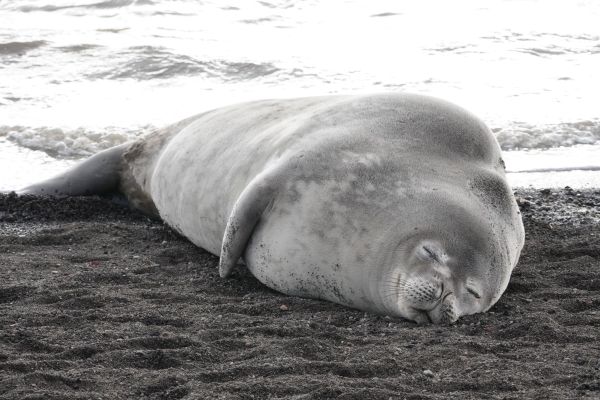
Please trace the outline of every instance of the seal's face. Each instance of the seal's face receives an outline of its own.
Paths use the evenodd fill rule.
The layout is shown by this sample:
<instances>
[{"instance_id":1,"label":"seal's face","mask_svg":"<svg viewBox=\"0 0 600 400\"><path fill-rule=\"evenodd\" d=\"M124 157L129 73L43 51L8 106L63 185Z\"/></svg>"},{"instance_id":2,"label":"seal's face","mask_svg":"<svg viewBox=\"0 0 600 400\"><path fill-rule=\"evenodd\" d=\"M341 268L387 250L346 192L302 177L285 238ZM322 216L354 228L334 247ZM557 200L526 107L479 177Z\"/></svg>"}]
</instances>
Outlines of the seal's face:
<instances>
[{"instance_id":1,"label":"seal's face","mask_svg":"<svg viewBox=\"0 0 600 400\"><path fill-rule=\"evenodd\" d=\"M486 294L502 292L504 288L491 288L488 284L490 271L480 267L482 260L473 255L469 256L446 250L439 240L421 239L407 246L400 246L396 253L396 261L403 260L390 270L384 281L383 297L386 301L388 310L397 315L422 323L451 324L461 316L482 312L490 308L499 296L491 296ZM467 265L478 262L479 266Z\"/></svg>"}]
</instances>

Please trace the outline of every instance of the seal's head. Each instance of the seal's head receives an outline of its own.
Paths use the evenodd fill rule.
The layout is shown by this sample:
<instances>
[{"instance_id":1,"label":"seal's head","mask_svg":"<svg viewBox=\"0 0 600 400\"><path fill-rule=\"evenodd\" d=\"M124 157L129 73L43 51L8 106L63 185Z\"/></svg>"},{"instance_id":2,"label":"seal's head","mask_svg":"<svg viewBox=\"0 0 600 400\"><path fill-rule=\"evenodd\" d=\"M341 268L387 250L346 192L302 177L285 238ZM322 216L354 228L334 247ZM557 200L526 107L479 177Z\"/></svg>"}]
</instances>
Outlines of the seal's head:
<instances>
[{"instance_id":1,"label":"seal's head","mask_svg":"<svg viewBox=\"0 0 600 400\"><path fill-rule=\"evenodd\" d=\"M379 276L378 282L380 299L387 313L403 317L421 323L451 324L461 316L484 312L493 306L505 290L522 244L516 244L512 250L510 244L502 235L503 230L495 229L492 222L481 219L466 218L464 213L461 219L456 214L447 216L453 223L439 223L436 229L415 230L412 234L404 237L394 249L388 252L385 262L385 272ZM438 213L438 221L443 221Z\"/></svg>"},{"instance_id":2,"label":"seal's head","mask_svg":"<svg viewBox=\"0 0 600 400\"><path fill-rule=\"evenodd\" d=\"M423 239L417 239L406 245L400 246L397 250L394 258L402 264L392 268L384 280L384 286L383 290L386 307L394 314L422 323L450 324L456 321L460 316L482 312L491 307L492 296L485 295L492 291L488 283L488 278L486 272L478 276L476 269L462 263L468 262L464 257L450 254L439 240ZM483 268L478 269L483 272Z\"/></svg>"},{"instance_id":3,"label":"seal's head","mask_svg":"<svg viewBox=\"0 0 600 400\"><path fill-rule=\"evenodd\" d=\"M387 226L387 231L378 236L378 257L370 270L370 297L380 313L398 316L422 323L450 324L463 316L487 311L496 303L506 289L513 269L517 262L523 243L523 230L516 206L508 201L506 207L491 207L478 196L448 192L442 195L419 196L418 202L408 207L413 212L388 217L389 222L379 221Z\"/></svg>"}]
</instances>

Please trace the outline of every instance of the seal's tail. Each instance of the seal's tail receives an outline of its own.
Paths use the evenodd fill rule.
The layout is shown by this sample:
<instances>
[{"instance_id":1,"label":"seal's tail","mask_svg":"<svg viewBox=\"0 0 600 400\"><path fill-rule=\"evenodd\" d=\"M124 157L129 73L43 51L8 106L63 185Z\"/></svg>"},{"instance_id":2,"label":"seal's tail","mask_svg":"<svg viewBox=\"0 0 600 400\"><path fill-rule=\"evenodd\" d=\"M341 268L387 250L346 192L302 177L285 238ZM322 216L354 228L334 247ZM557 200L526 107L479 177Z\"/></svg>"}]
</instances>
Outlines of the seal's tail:
<instances>
[{"instance_id":1,"label":"seal's tail","mask_svg":"<svg viewBox=\"0 0 600 400\"><path fill-rule=\"evenodd\" d=\"M64 196L80 196L96 194L104 194L114 192L118 190L122 157L129 144L127 143L100 152L83 161L66 171L50 179L27 187L17 191L17 194L25 194L44 195L61 197Z\"/></svg>"}]
</instances>

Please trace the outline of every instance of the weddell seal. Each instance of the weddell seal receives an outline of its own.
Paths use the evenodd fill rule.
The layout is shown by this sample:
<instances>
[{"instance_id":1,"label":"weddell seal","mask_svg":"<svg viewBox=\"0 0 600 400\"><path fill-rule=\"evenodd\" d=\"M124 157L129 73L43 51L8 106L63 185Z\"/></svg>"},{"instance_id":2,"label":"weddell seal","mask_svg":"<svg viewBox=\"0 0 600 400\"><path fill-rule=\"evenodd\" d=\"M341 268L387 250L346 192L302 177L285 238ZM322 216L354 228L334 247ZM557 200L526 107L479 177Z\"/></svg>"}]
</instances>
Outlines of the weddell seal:
<instances>
[{"instance_id":1,"label":"weddell seal","mask_svg":"<svg viewBox=\"0 0 600 400\"><path fill-rule=\"evenodd\" d=\"M193 243L220 257L219 274L227 278L241 258L255 277L269 287L290 295L323 299L362 310L406 318L417 322L452 323L462 316L486 311L498 300L506 288L523 246L524 230L515 199L507 183L499 146L488 128L481 121L459 107L437 99L411 94L381 94L375 95L319 97L251 102L205 112L139 139L98 153L65 173L47 181L27 187L18 193L61 195L84 195L118 190L126 196L132 206L158 216Z\"/></svg>"}]
</instances>

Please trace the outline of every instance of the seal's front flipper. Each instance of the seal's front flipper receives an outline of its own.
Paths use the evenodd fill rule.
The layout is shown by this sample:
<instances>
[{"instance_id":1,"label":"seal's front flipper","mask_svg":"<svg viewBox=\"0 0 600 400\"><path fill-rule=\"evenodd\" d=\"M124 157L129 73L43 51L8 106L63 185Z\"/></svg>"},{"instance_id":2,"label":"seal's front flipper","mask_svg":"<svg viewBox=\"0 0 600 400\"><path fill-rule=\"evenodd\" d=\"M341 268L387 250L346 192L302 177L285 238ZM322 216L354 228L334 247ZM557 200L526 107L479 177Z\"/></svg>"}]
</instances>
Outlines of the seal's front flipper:
<instances>
[{"instance_id":1,"label":"seal's front flipper","mask_svg":"<svg viewBox=\"0 0 600 400\"><path fill-rule=\"evenodd\" d=\"M219 266L219 270L220 276L224 278L230 276L235 266L241 258L253 232L261 217L266 210L270 209L274 200L275 191L272 180L265 176L267 174L261 174L250 183L241 194L235 204L232 210L227 224L222 243Z\"/></svg>"},{"instance_id":2,"label":"seal's front flipper","mask_svg":"<svg viewBox=\"0 0 600 400\"><path fill-rule=\"evenodd\" d=\"M17 191L17 194L27 194L57 196L76 196L108 193L116 191L118 187L122 156L129 144L124 144L103 151L90 157L61 174L53 178L27 187L21 190Z\"/></svg>"}]
</instances>

